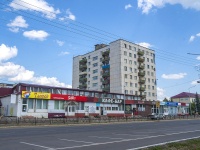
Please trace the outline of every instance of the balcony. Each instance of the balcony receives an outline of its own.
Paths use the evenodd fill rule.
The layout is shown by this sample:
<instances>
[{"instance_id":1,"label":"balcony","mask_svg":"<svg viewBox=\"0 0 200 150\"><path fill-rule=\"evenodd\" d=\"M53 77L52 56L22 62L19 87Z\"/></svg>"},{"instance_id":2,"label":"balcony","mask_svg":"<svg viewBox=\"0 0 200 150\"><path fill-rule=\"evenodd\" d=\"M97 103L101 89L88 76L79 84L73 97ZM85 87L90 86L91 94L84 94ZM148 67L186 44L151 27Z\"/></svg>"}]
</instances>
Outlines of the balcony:
<instances>
[{"instance_id":1,"label":"balcony","mask_svg":"<svg viewBox=\"0 0 200 150\"><path fill-rule=\"evenodd\" d=\"M87 59L85 58L81 60L80 59L79 64L86 64L87 63Z\"/></svg>"},{"instance_id":2,"label":"balcony","mask_svg":"<svg viewBox=\"0 0 200 150\"><path fill-rule=\"evenodd\" d=\"M79 78L79 82L83 83L87 82L87 78Z\"/></svg>"},{"instance_id":3,"label":"balcony","mask_svg":"<svg viewBox=\"0 0 200 150\"><path fill-rule=\"evenodd\" d=\"M87 88L87 84L81 84L83 85L79 85L79 89L86 89Z\"/></svg>"},{"instance_id":4,"label":"balcony","mask_svg":"<svg viewBox=\"0 0 200 150\"><path fill-rule=\"evenodd\" d=\"M103 78L111 76L110 75L110 73L108 72L104 72L102 75Z\"/></svg>"},{"instance_id":5,"label":"balcony","mask_svg":"<svg viewBox=\"0 0 200 150\"><path fill-rule=\"evenodd\" d=\"M138 74L138 76L143 77L145 76L145 72L143 71L144 72L139 71Z\"/></svg>"},{"instance_id":6,"label":"balcony","mask_svg":"<svg viewBox=\"0 0 200 150\"><path fill-rule=\"evenodd\" d=\"M79 68L79 70L83 72L84 71L86 71L87 67L87 65L80 65Z\"/></svg>"},{"instance_id":7,"label":"balcony","mask_svg":"<svg viewBox=\"0 0 200 150\"><path fill-rule=\"evenodd\" d=\"M105 57L105 56L109 56L110 51L104 51L106 52L102 52L102 56Z\"/></svg>"},{"instance_id":8,"label":"balcony","mask_svg":"<svg viewBox=\"0 0 200 150\"><path fill-rule=\"evenodd\" d=\"M102 59L102 63L105 64L109 64L109 62L110 58L108 57L104 57L106 58Z\"/></svg>"},{"instance_id":9,"label":"balcony","mask_svg":"<svg viewBox=\"0 0 200 150\"><path fill-rule=\"evenodd\" d=\"M139 62L143 63L144 62L144 58L140 58L139 56L138 61Z\"/></svg>"},{"instance_id":10,"label":"balcony","mask_svg":"<svg viewBox=\"0 0 200 150\"><path fill-rule=\"evenodd\" d=\"M140 65L139 64L138 69L143 70L144 69L144 65Z\"/></svg>"},{"instance_id":11,"label":"balcony","mask_svg":"<svg viewBox=\"0 0 200 150\"><path fill-rule=\"evenodd\" d=\"M145 55L144 54L144 51L138 51L138 55L141 56Z\"/></svg>"},{"instance_id":12,"label":"balcony","mask_svg":"<svg viewBox=\"0 0 200 150\"><path fill-rule=\"evenodd\" d=\"M141 87L140 86L139 91L145 91L145 87Z\"/></svg>"},{"instance_id":13,"label":"balcony","mask_svg":"<svg viewBox=\"0 0 200 150\"><path fill-rule=\"evenodd\" d=\"M103 92L109 92L110 91L110 87L108 86L104 87L102 89Z\"/></svg>"},{"instance_id":14,"label":"balcony","mask_svg":"<svg viewBox=\"0 0 200 150\"><path fill-rule=\"evenodd\" d=\"M145 82L145 80L144 79L140 79L139 82L140 84L144 84Z\"/></svg>"},{"instance_id":15,"label":"balcony","mask_svg":"<svg viewBox=\"0 0 200 150\"><path fill-rule=\"evenodd\" d=\"M110 65L108 64L106 65L102 65L102 69L106 69L110 68Z\"/></svg>"},{"instance_id":16,"label":"balcony","mask_svg":"<svg viewBox=\"0 0 200 150\"><path fill-rule=\"evenodd\" d=\"M103 79L102 84L109 84L109 80L104 80Z\"/></svg>"}]
</instances>

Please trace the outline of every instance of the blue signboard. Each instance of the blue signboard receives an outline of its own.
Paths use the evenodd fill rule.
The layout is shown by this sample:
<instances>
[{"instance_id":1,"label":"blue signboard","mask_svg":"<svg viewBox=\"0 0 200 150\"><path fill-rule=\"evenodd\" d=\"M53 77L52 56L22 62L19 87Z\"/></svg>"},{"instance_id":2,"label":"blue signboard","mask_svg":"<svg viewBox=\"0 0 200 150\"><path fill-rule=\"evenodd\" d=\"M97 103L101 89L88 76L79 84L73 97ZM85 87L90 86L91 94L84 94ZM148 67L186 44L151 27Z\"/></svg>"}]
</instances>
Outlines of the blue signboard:
<instances>
[{"instance_id":1,"label":"blue signboard","mask_svg":"<svg viewBox=\"0 0 200 150\"><path fill-rule=\"evenodd\" d=\"M178 103L176 102L166 102L166 105L169 106L178 106Z\"/></svg>"}]
</instances>

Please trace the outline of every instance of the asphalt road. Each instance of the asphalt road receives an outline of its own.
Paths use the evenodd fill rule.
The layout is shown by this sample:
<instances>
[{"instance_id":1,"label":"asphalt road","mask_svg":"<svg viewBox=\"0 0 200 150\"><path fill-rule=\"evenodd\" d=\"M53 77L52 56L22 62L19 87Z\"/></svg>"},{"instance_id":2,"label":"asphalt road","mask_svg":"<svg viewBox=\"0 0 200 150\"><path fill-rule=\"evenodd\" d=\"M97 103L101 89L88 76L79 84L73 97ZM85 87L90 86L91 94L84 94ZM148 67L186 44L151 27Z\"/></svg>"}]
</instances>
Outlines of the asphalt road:
<instances>
[{"instance_id":1,"label":"asphalt road","mask_svg":"<svg viewBox=\"0 0 200 150\"><path fill-rule=\"evenodd\" d=\"M26 127L16 127L0 128L0 150L65 150L69 149L80 150L133 150L140 149L158 144L163 144L167 142L187 140L193 138L200 138L200 120L175 120L171 121L163 121L141 122L126 123L114 124L107 124L85 125L64 126Z\"/></svg>"}]
</instances>

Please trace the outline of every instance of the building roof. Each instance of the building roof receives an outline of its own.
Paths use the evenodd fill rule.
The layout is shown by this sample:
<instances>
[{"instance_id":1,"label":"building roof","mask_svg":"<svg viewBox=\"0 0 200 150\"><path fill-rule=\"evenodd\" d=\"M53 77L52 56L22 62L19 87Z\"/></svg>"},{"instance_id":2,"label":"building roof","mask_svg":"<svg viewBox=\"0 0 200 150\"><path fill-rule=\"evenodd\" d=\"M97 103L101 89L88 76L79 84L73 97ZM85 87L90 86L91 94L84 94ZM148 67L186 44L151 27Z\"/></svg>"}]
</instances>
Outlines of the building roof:
<instances>
[{"instance_id":1,"label":"building roof","mask_svg":"<svg viewBox=\"0 0 200 150\"><path fill-rule=\"evenodd\" d=\"M190 98L188 97L192 98L196 98L196 94L195 93L183 92L181 93L180 93L176 95L171 97L172 99L179 98ZM198 94L198 95L200 99L200 94Z\"/></svg>"}]
</instances>

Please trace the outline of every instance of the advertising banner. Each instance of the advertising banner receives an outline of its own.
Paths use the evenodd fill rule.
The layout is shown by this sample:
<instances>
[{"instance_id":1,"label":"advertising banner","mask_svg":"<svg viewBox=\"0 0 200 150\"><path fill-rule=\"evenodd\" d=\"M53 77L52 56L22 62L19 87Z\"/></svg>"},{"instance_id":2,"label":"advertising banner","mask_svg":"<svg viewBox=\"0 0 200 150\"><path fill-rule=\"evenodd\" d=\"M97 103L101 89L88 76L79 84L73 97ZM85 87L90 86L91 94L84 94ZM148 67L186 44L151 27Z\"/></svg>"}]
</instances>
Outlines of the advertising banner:
<instances>
[{"instance_id":1,"label":"advertising banner","mask_svg":"<svg viewBox=\"0 0 200 150\"><path fill-rule=\"evenodd\" d=\"M67 95L55 94L51 94L51 99L54 100L66 100L73 101L86 102L87 101L87 97L83 96L79 96Z\"/></svg>"},{"instance_id":2,"label":"advertising banner","mask_svg":"<svg viewBox=\"0 0 200 150\"><path fill-rule=\"evenodd\" d=\"M50 93L35 92L23 91L22 91L22 98L28 98L41 99L50 99Z\"/></svg>"},{"instance_id":3,"label":"advertising banner","mask_svg":"<svg viewBox=\"0 0 200 150\"><path fill-rule=\"evenodd\" d=\"M105 103L116 104L124 104L124 100L123 99L119 99L105 98L99 98L99 102L101 103Z\"/></svg>"}]
</instances>

